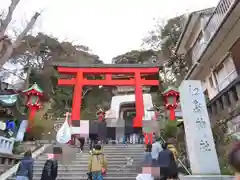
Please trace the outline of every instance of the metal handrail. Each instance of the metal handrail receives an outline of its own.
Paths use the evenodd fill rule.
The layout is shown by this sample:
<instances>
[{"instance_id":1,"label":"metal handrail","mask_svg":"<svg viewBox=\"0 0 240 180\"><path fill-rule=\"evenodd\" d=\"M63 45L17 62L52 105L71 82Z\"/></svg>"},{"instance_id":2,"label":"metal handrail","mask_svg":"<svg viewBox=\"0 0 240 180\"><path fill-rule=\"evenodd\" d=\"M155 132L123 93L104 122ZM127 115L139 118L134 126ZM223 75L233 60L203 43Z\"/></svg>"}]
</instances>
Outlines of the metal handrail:
<instances>
[{"instance_id":1,"label":"metal handrail","mask_svg":"<svg viewBox=\"0 0 240 180\"><path fill-rule=\"evenodd\" d=\"M178 157L177 160L187 173L189 175L191 175L191 173L183 163ZM160 137L161 139L165 144L166 140L164 140L164 139L161 135Z\"/></svg>"}]
</instances>

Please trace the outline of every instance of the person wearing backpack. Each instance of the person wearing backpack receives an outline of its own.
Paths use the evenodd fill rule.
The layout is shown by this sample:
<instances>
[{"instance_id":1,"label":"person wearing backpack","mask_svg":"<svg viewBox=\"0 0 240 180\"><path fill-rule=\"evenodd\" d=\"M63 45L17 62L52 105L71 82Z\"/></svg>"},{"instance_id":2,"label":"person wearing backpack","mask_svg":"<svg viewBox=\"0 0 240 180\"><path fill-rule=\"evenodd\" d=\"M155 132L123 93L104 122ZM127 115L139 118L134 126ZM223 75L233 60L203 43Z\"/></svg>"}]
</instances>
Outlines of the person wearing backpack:
<instances>
[{"instance_id":1,"label":"person wearing backpack","mask_svg":"<svg viewBox=\"0 0 240 180\"><path fill-rule=\"evenodd\" d=\"M58 172L58 162L56 160L52 159L49 159L45 162L44 167L42 173L41 180L56 180Z\"/></svg>"},{"instance_id":2,"label":"person wearing backpack","mask_svg":"<svg viewBox=\"0 0 240 180\"><path fill-rule=\"evenodd\" d=\"M103 175L107 174L106 173L107 167L107 161L103 153L102 152L101 145L97 144L96 146L95 144L95 149L90 156L88 166L88 174L91 174L93 180L103 180Z\"/></svg>"},{"instance_id":3,"label":"person wearing backpack","mask_svg":"<svg viewBox=\"0 0 240 180\"><path fill-rule=\"evenodd\" d=\"M63 148L55 146L57 147L53 147L53 154L49 154L48 156L48 160L45 162L42 173L41 180L56 180L58 173L58 160L61 160L62 156L62 149Z\"/></svg>"},{"instance_id":4,"label":"person wearing backpack","mask_svg":"<svg viewBox=\"0 0 240 180\"><path fill-rule=\"evenodd\" d=\"M16 172L16 180L32 180L33 178L33 166L34 160L32 159L32 155L31 151L27 151L26 153L25 151L24 157L21 161Z\"/></svg>"},{"instance_id":5,"label":"person wearing backpack","mask_svg":"<svg viewBox=\"0 0 240 180\"><path fill-rule=\"evenodd\" d=\"M175 160L174 155L172 151L168 149L168 144L163 142L162 147L163 150L159 152L157 163L160 168L160 175L162 180L173 179L178 179L178 171L177 164Z\"/></svg>"}]
</instances>

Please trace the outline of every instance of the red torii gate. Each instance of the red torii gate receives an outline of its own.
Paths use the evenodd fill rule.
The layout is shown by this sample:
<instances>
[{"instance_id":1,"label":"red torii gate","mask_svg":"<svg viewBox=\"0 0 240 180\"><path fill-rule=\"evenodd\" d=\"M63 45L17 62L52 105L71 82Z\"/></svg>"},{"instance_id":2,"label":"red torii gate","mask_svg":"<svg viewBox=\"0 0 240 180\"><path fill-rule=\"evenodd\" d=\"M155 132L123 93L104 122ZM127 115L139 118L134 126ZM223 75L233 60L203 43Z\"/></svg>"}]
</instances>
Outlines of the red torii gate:
<instances>
[{"instance_id":1,"label":"red torii gate","mask_svg":"<svg viewBox=\"0 0 240 180\"><path fill-rule=\"evenodd\" d=\"M72 126L80 126L80 116L81 111L80 111L82 100L82 92L83 86L100 86L98 85L107 86L135 86L135 91L136 117L134 120L134 127L142 127L142 119L144 115L144 108L143 99L142 86L159 86L159 79L153 80L147 80L141 76L145 75L152 75L157 74L157 78L158 77L160 65L158 64L147 64L149 65L141 64L100 64L84 65L80 65L76 63L54 63L53 65L57 68L58 72L62 74L74 74L76 77L69 79L58 79L58 85L70 86L74 86L73 100L72 105L71 122ZM105 80L90 80L85 77L87 75L105 75ZM130 75L135 78L123 79L125 80L113 79L113 75L117 75L122 74Z\"/></svg>"}]
</instances>

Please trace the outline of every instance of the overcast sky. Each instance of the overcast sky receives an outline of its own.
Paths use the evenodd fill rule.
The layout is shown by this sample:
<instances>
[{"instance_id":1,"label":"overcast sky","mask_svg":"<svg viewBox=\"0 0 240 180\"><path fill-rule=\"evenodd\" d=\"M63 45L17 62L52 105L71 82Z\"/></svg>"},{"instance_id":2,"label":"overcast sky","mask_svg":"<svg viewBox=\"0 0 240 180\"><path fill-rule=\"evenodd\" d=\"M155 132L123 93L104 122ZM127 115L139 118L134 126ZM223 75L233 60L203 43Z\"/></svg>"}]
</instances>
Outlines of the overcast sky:
<instances>
[{"instance_id":1,"label":"overcast sky","mask_svg":"<svg viewBox=\"0 0 240 180\"><path fill-rule=\"evenodd\" d=\"M189 0L21 0L19 5L14 15L14 22L12 23L12 27L21 28L36 10L42 10L43 12L41 17L37 23L33 32L41 31L59 38L61 40L67 39L68 40L77 43L89 46L95 54L99 55L102 60L106 63L110 63L112 58L127 51L140 48L142 40L154 26L156 19L160 18L165 19L191 11L216 6L219 0L203 0L199 1ZM1 8L6 8L10 2L10 0L0 0Z\"/></svg>"}]
</instances>

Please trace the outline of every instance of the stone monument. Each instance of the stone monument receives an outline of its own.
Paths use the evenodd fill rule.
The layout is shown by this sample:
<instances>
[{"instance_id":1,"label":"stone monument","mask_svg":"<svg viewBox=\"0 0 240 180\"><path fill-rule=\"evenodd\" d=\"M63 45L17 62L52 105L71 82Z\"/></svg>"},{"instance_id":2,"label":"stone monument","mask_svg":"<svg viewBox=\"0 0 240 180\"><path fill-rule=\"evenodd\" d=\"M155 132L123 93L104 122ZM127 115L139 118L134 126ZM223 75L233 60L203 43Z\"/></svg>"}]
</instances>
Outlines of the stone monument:
<instances>
[{"instance_id":1,"label":"stone monument","mask_svg":"<svg viewBox=\"0 0 240 180\"><path fill-rule=\"evenodd\" d=\"M182 110L182 114L184 123L185 133L187 146L191 170L193 175L212 175L221 174L217 155L214 142L208 113L202 87L201 82L197 80L186 80L181 83L179 90L180 94L180 101Z\"/></svg>"}]
</instances>

